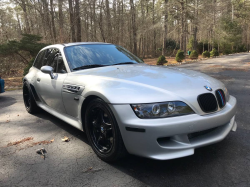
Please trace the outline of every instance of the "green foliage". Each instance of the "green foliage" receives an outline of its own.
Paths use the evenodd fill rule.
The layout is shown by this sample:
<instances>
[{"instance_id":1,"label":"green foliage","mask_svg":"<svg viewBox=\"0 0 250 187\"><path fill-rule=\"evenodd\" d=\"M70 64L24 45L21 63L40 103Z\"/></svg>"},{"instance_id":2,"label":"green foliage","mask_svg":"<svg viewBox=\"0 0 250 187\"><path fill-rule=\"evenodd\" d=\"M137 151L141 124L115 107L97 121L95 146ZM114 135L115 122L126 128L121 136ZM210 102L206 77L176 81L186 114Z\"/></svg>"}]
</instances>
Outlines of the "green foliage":
<instances>
[{"instance_id":1,"label":"green foliage","mask_svg":"<svg viewBox=\"0 0 250 187\"><path fill-rule=\"evenodd\" d=\"M223 41L231 46L237 46L241 45L242 41L242 33L243 31L241 23L235 20L232 20L231 17L223 17L221 20L221 29L223 30L223 34L222 37Z\"/></svg>"},{"instance_id":2,"label":"green foliage","mask_svg":"<svg viewBox=\"0 0 250 187\"><path fill-rule=\"evenodd\" d=\"M228 49L223 50L223 54L225 55L232 54L232 50L227 48Z\"/></svg>"},{"instance_id":3,"label":"green foliage","mask_svg":"<svg viewBox=\"0 0 250 187\"><path fill-rule=\"evenodd\" d=\"M177 51L179 52L177 52L175 60L178 62L182 62L183 59L185 59L184 51L180 50Z\"/></svg>"},{"instance_id":4,"label":"green foliage","mask_svg":"<svg viewBox=\"0 0 250 187\"><path fill-rule=\"evenodd\" d=\"M23 34L23 38L20 41L20 47L19 49L21 50L30 52L30 53L32 57L36 57L37 54L40 50L50 44L40 43L40 42L42 38L41 36L28 34Z\"/></svg>"},{"instance_id":5,"label":"green foliage","mask_svg":"<svg viewBox=\"0 0 250 187\"><path fill-rule=\"evenodd\" d=\"M176 40L171 39L167 39L166 44L167 50L181 49L180 48L179 44L175 41Z\"/></svg>"},{"instance_id":6,"label":"green foliage","mask_svg":"<svg viewBox=\"0 0 250 187\"><path fill-rule=\"evenodd\" d=\"M203 57L206 58L210 58L210 52L206 51L205 50L202 54Z\"/></svg>"},{"instance_id":7,"label":"green foliage","mask_svg":"<svg viewBox=\"0 0 250 187\"><path fill-rule=\"evenodd\" d=\"M246 52L247 50L246 46L244 45L240 45L239 47L238 45L238 49L237 52Z\"/></svg>"},{"instance_id":8,"label":"green foliage","mask_svg":"<svg viewBox=\"0 0 250 187\"><path fill-rule=\"evenodd\" d=\"M6 43L0 44L0 55L4 56L13 55L13 53L17 53L18 52L20 47L20 43L14 40L13 41L9 41Z\"/></svg>"},{"instance_id":9,"label":"green foliage","mask_svg":"<svg viewBox=\"0 0 250 187\"><path fill-rule=\"evenodd\" d=\"M36 58L32 58L29 62L28 64L24 69L23 75L24 77L27 73L28 75L29 70L32 66L35 59Z\"/></svg>"},{"instance_id":10,"label":"green foliage","mask_svg":"<svg viewBox=\"0 0 250 187\"><path fill-rule=\"evenodd\" d=\"M16 54L28 65L24 68L24 72L23 75L26 75L28 72L33 63L34 59L39 51L43 48L49 44L42 43L40 42L42 38L41 36L34 35L28 34L24 34L21 36L23 36L21 40L19 41L14 40L6 42L7 43L0 44L0 55L4 57L11 56ZM23 57L22 52L28 52L30 58L31 56L32 58L31 60L25 59L28 58L24 56Z\"/></svg>"},{"instance_id":11,"label":"green foliage","mask_svg":"<svg viewBox=\"0 0 250 187\"><path fill-rule=\"evenodd\" d=\"M0 55L5 56L7 56L20 53L20 51L25 51L29 52L32 57L34 58L40 50L44 47L48 45L49 44L41 43L40 42L42 38L42 37L36 35L26 34L21 35L23 36L21 40L19 41L14 40L6 42L7 43L0 44Z\"/></svg>"},{"instance_id":12,"label":"green foliage","mask_svg":"<svg viewBox=\"0 0 250 187\"><path fill-rule=\"evenodd\" d=\"M197 59L198 58L198 54L196 50L193 50L190 55L190 58L193 59Z\"/></svg>"},{"instance_id":13,"label":"green foliage","mask_svg":"<svg viewBox=\"0 0 250 187\"><path fill-rule=\"evenodd\" d=\"M165 57L166 56L161 55L158 59L157 61L157 65L163 65L163 64L168 62Z\"/></svg>"},{"instance_id":14,"label":"green foliage","mask_svg":"<svg viewBox=\"0 0 250 187\"><path fill-rule=\"evenodd\" d=\"M194 37L193 36L189 38L189 41L187 47L188 50L192 50L194 46L193 47L194 43Z\"/></svg>"},{"instance_id":15,"label":"green foliage","mask_svg":"<svg viewBox=\"0 0 250 187\"><path fill-rule=\"evenodd\" d=\"M217 49L213 48L213 49L210 53L211 58L212 57L219 56L219 51L218 53Z\"/></svg>"}]
</instances>

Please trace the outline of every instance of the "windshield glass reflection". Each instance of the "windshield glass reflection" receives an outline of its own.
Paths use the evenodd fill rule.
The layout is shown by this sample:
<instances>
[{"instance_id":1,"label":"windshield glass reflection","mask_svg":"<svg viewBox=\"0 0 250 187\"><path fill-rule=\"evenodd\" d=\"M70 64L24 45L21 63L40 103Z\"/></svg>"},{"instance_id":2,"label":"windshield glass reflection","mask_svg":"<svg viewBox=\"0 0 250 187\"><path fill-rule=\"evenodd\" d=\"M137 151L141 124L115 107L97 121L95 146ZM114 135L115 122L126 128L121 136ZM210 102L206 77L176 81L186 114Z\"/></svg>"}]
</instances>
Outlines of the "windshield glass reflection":
<instances>
[{"instance_id":1,"label":"windshield glass reflection","mask_svg":"<svg viewBox=\"0 0 250 187\"><path fill-rule=\"evenodd\" d=\"M111 65L123 63L144 63L142 60L124 48L120 46L108 44L95 44L93 45L80 45L65 47L64 51L68 62L71 69L72 70L76 68L84 66L99 65Z\"/></svg>"}]
</instances>

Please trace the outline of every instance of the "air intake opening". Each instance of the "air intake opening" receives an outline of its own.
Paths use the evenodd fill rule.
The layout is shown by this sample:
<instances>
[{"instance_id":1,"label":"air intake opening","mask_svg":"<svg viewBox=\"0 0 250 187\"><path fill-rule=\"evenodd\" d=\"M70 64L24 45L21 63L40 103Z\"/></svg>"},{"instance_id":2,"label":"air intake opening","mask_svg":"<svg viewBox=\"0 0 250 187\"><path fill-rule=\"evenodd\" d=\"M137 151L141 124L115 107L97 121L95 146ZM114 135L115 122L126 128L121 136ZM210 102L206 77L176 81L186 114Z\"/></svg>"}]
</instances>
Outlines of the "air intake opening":
<instances>
[{"instance_id":1,"label":"air intake opening","mask_svg":"<svg viewBox=\"0 0 250 187\"><path fill-rule=\"evenodd\" d=\"M215 96L211 93L204 93L206 94L199 95L198 98L198 102L202 110L207 113L216 111L217 109L217 102Z\"/></svg>"}]
</instances>

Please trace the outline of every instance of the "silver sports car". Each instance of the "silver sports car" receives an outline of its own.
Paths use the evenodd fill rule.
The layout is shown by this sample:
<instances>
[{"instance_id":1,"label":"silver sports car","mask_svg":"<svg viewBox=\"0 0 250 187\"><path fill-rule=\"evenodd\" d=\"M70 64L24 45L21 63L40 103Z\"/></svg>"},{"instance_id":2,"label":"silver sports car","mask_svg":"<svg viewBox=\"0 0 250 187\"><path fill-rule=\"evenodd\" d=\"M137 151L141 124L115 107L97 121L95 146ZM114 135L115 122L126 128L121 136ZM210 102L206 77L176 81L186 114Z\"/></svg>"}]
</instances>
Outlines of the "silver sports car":
<instances>
[{"instance_id":1,"label":"silver sports car","mask_svg":"<svg viewBox=\"0 0 250 187\"><path fill-rule=\"evenodd\" d=\"M235 131L237 127L235 120L236 106L236 99L230 95L224 84L219 81L204 74L186 69L145 65L142 60L120 46L106 43L90 43L74 43L53 45L46 47L39 52L23 83L23 97L26 110L30 113L36 113L40 107L44 110L86 133L89 143L97 155L105 161L114 161L124 156L128 153L159 160L164 160L187 156L194 154L194 149L223 140L231 130Z\"/></svg>"}]
</instances>

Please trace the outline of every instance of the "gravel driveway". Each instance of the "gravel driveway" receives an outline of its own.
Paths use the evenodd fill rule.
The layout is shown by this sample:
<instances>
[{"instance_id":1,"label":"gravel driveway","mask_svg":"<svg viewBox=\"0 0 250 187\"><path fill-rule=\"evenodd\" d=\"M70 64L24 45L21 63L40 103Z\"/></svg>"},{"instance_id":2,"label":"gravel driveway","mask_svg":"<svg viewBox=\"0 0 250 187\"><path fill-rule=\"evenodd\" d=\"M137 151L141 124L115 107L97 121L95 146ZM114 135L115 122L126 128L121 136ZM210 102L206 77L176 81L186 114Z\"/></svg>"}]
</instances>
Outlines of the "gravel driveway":
<instances>
[{"instance_id":1,"label":"gravel driveway","mask_svg":"<svg viewBox=\"0 0 250 187\"><path fill-rule=\"evenodd\" d=\"M225 140L219 143L202 148L196 150L194 155L187 157L173 160L163 161L156 161L134 156L131 156L117 163L111 164L106 163L98 159L88 144L84 133L68 125L64 122L43 111L36 115L31 115L26 112L23 104L21 91L10 91L0 94L0 186L96 186L174 186L210 187L223 186L250 186L250 90L250 53L239 54L182 65L177 67L192 69L206 73L220 80L226 84L231 95L235 96L238 101L238 109L236 119L238 126L238 130L234 133L230 133ZM35 152L36 150L44 147L47 152L45 158ZM66 137L70 138L70 142L64 142L60 139Z\"/></svg>"}]
</instances>

